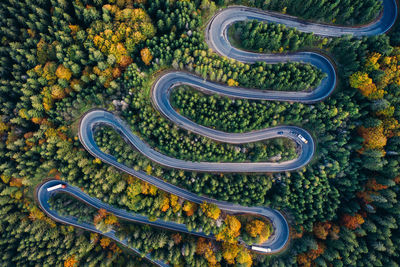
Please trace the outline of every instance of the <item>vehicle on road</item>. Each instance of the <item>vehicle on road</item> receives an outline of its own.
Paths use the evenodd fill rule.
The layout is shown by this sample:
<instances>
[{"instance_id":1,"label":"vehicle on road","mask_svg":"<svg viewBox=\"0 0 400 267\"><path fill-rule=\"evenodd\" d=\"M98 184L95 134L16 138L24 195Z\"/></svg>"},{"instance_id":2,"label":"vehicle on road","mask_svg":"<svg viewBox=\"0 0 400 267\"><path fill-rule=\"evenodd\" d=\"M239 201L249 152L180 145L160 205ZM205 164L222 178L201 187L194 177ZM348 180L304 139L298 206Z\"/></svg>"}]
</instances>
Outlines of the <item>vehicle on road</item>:
<instances>
[{"instance_id":1,"label":"vehicle on road","mask_svg":"<svg viewBox=\"0 0 400 267\"><path fill-rule=\"evenodd\" d=\"M47 188L47 191L50 192L55 190L63 188L61 189L63 189L67 187L65 184L60 184Z\"/></svg>"},{"instance_id":2,"label":"vehicle on road","mask_svg":"<svg viewBox=\"0 0 400 267\"><path fill-rule=\"evenodd\" d=\"M283 135L283 131L280 131L276 133L279 135Z\"/></svg>"},{"instance_id":3,"label":"vehicle on road","mask_svg":"<svg viewBox=\"0 0 400 267\"><path fill-rule=\"evenodd\" d=\"M266 253L270 253L271 252L271 248L267 248L255 246L251 246L251 250L258 252Z\"/></svg>"},{"instance_id":4,"label":"vehicle on road","mask_svg":"<svg viewBox=\"0 0 400 267\"><path fill-rule=\"evenodd\" d=\"M300 134L299 133L298 137L300 140L306 144L308 143L308 140L305 138Z\"/></svg>"}]
</instances>

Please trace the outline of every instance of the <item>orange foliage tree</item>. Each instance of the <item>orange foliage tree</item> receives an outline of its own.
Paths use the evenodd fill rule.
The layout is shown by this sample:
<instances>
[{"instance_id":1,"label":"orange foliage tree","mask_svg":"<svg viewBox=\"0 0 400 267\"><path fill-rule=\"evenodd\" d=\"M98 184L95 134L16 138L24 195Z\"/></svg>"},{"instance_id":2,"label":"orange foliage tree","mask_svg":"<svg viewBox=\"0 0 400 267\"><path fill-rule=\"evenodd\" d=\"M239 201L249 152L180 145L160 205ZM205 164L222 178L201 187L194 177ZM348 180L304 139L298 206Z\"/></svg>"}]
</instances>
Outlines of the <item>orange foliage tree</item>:
<instances>
[{"instance_id":1,"label":"orange foliage tree","mask_svg":"<svg viewBox=\"0 0 400 267\"><path fill-rule=\"evenodd\" d=\"M99 209L97 215L95 215L94 220L94 224L96 224L105 218L107 214L107 211L104 209Z\"/></svg>"},{"instance_id":2,"label":"orange foliage tree","mask_svg":"<svg viewBox=\"0 0 400 267\"><path fill-rule=\"evenodd\" d=\"M344 214L341 219L342 225L349 229L354 230L364 223L364 219L363 218L360 214L356 214L353 216L352 216L348 214Z\"/></svg>"},{"instance_id":3,"label":"orange foliage tree","mask_svg":"<svg viewBox=\"0 0 400 267\"><path fill-rule=\"evenodd\" d=\"M196 245L196 254L200 255L204 255L204 256L208 262L209 266L216 266L218 261L213 250L214 249L212 243L204 238L199 238Z\"/></svg>"},{"instance_id":4,"label":"orange foliage tree","mask_svg":"<svg viewBox=\"0 0 400 267\"><path fill-rule=\"evenodd\" d=\"M108 247L110 245L111 241L109 238L105 237L104 237L100 239L100 246L104 249Z\"/></svg>"},{"instance_id":5,"label":"orange foliage tree","mask_svg":"<svg viewBox=\"0 0 400 267\"><path fill-rule=\"evenodd\" d=\"M318 242L317 244L317 248L316 249L312 249L306 253L299 254L297 257L297 263L301 266L305 267L309 267L313 266L312 263L312 261L319 257L325 250L326 246L322 243Z\"/></svg>"},{"instance_id":6,"label":"orange foliage tree","mask_svg":"<svg viewBox=\"0 0 400 267\"><path fill-rule=\"evenodd\" d=\"M174 244L178 245L177 244L181 243L182 239L182 236L178 233L176 233L172 235L172 240L173 238Z\"/></svg>"},{"instance_id":7,"label":"orange foliage tree","mask_svg":"<svg viewBox=\"0 0 400 267\"><path fill-rule=\"evenodd\" d=\"M161 194L161 198L162 198L160 207L161 211L166 212L170 207L170 201L167 194Z\"/></svg>"},{"instance_id":8,"label":"orange foliage tree","mask_svg":"<svg viewBox=\"0 0 400 267\"><path fill-rule=\"evenodd\" d=\"M64 261L64 267L72 267L77 266L78 260L77 260L75 255L72 255Z\"/></svg>"},{"instance_id":9,"label":"orange foliage tree","mask_svg":"<svg viewBox=\"0 0 400 267\"><path fill-rule=\"evenodd\" d=\"M197 205L194 203L189 201L185 201L184 205L182 209L185 211L187 216L192 216L197 209Z\"/></svg>"},{"instance_id":10,"label":"orange foliage tree","mask_svg":"<svg viewBox=\"0 0 400 267\"><path fill-rule=\"evenodd\" d=\"M140 53L141 54L141 58L143 62L147 65L150 65L150 63L153 57L149 49L146 47L147 48L143 48Z\"/></svg>"}]
</instances>

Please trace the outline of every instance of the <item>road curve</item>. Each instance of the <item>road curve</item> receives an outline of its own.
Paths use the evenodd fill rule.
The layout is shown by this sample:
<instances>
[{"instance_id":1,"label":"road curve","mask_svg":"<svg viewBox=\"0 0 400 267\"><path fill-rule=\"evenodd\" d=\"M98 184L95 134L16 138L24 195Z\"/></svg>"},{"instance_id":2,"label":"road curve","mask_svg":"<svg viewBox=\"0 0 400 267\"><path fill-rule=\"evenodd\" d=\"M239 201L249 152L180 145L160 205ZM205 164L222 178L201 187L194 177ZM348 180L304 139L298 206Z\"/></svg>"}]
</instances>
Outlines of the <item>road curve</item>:
<instances>
[{"instance_id":1,"label":"road curve","mask_svg":"<svg viewBox=\"0 0 400 267\"><path fill-rule=\"evenodd\" d=\"M227 33L229 26L236 22L255 19L285 24L304 32L313 32L318 35L334 37L349 34L356 36L375 35L387 32L393 24L397 16L397 5L395 0L383 0L383 14L374 22L362 27L345 27L311 23L290 16L244 7L230 7L216 14L211 20L206 30L206 39L209 46L216 52L224 56L248 63L263 61L274 63L293 61L313 64L327 74L319 86L310 92L287 92L267 91L230 87L206 81L193 75L182 72L167 73L158 79L152 90L152 100L155 107L166 117L170 119L180 127L218 141L237 144L257 141L282 136L290 138L301 145L301 153L297 159L281 163L228 163L190 162L171 158L154 150L132 133L122 120L103 110L94 110L85 114L81 121L79 132L80 141L89 153L120 170L137 177L161 189L187 200L197 203L201 203L205 201L216 204L223 210L231 214L244 213L262 216L271 221L275 232L268 241L260 246L271 249L271 253L276 253L284 248L289 239L289 226L282 214L276 210L264 207L245 207L196 195L188 191L168 183L159 178L151 176L142 171L136 171L118 162L115 157L102 152L95 142L93 134L95 127L99 125L107 125L112 127L122 135L125 140L145 155L156 162L165 166L187 170L225 172L269 172L290 171L305 165L312 158L314 151L314 143L309 133L300 128L291 126L283 126L240 134L226 133L198 125L177 113L170 104L170 93L173 87L182 84L186 84L213 93L231 97L263 100L296 101L308 104L320 101L327 97L334 89L336 85L336 73L332 63L325 56L312 52L305 52L286 54L259 54L240 50L233 47L228 40ZM50 193L46 190L53 185L66 182L52 180L39 185L37 189L37 197L40 207L54 220L65 223L105 235L126 246L126 242L120 240L115 236L115 232L101 233L93 225L79 222L75 219L60 216L57 212L50 209L48 201L52 194L63 192L70 194L82 201L97 208L103 208L123 219L178 231L204 236L204 233L188 231L185 225L158 220L151 223L146 217L115 208L87 195L77 188L69 185L64 189L59 189ZM145 255L147 259L160 266L169 266L162 262L152 260L149 255ZM305 137L307 144L301 141L299 134Z\"/></svg>"},{"instance_id":2,"label":"road curve","mask_svg":"<svg viewBox=\"0 0 400 267\"><path fill-rule=\"evenodd\" d=\"M141 255L140 251L129 246L126 240L121 240L116 237L116 232L112 230L106 233L99 230L91 223L80 222L74 217L68 217L59 215L57 211L51 209L48 200L54 195L58 193L66 193L71 195L77 199L97 209L104 208L111 212L111 210L119 210L102 202L96 198L91 197L84 193L79 188L68 185L66 182L57 180L51 180L39 185L36 189L36 198L40 208L53 220L62 223L70 225L106 236L111 239ZM152 259L149 254L143 257L158 266L165 267L170 266L162 261ZM137 216L130 221L152 224L154 222L149 222L148 219L140 215L135 215ZM58 184L63 184L68 186L64 189L59 189L54 191L48 192L47 189ZM119 217L122 215L117 213L115 215ZM128 214L128 218L133 217L132 215Z\"/></svg>"},{"instance_id":3,"label":"road curve","mask_svg":"<svg viewBox=\"0 0 400 267\"><path fill-rule=\"evenodd\" d=\"M79 130L79 139L86 149L94 156L108 163L113 161L114 157L101 151L95 142L94 133L96 126L101 125L106 125L111 127L117 131L126 141L144 155L153 161L163 166L191 171L210 172L238 172L242 173L269 172L278 172L295 170L307 164L312 158L314 151L314 143L310 134L306 131L300 128L291 126L282 126L251 132L244 134L232 134L216 131L215 130L197 125L196 131L204 130L204 135L209 136L214 133L221 141L230 142L233 140L238 143L253 142L278 137L285 137L290 138L298 143L301 147L301 152L298 158L280 163L268 162L241 162L237 163L229 162L225 163L213 162L195 162L178 159L167 156L151 148L137 136L131 132L130 127L117 117L106 110L96 109L86 113L81 119ZM300 140L299 135L302 135L308 142L307 144Z\"/></svg>"}]
</instances>

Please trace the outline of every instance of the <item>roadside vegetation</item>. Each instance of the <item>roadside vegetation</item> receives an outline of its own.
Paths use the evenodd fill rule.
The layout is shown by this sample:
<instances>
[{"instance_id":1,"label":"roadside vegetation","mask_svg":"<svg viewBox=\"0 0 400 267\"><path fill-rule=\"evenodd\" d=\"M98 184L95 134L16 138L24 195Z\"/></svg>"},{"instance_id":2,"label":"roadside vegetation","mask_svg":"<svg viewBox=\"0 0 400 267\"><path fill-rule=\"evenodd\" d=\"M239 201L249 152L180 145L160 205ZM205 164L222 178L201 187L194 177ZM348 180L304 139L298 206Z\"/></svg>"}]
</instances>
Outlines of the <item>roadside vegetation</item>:
<instances>
[{"instance_id":1,"label":"roadside vegetation","mask_svg":"<svg viewBox=\"0 0 400 267\"><path fill-rule=\"evenodd\" d=\"M213 234L215 239L207 240L201 237L191 236L184 233L176 233L160 229L154 229L144 225L122 220L103 209L96 209L80 202L68 194L61 193L54 196L50 200L51 209L55 210L62 217L76 217L78 221L90 224L103 233L107 233L112 230L116 232L116 237L121 241L127 242L128 246L139 250L144 255L150 253L152 257L173 265L186 264L198 266L205 266L216 263L217 257L222 258L228 262L234 263L241 260L239 255L244 254L251 264L250 252L243 246L238 244L238 240L242 240L249 244L261 244L267 240L272 232L270 223L258 218L253 218L249 216L237 216L225 214L216 206L205 202L200 205L179 199L175 196L167 194L161 194L164 198L157 204L151 205L151 209L159 209L164 213L175 213L179 222L187 224L191 230L196 221L200 220L204 233ZM109 249L119 255L122 251L109 237L102 237L97 234L91 234L92 245L99 245L104 249ZM134 186L140 186L139 191L148 190L150 195L155 196L158 189L154 187L150 188L144 183L137 180ZM137 198L133 206L139 206L144 202L149 202L148 199ZM183 213L192 218L192 225L189 221L181 220ZM207 230L204 226L212 226ZM131 187L129 191L136 190ZM143 195L149 195L145 191Z\"/></svg>"},{"instance_id":2,"label":"roadside vegetation","mask_svg":"<svg viewBox=\"0 0 400 267\"><path fill-rule=\"evenodd\" d=\"M267 10L279 12L285 14L291 15L318 22L323 22L332 24L351 25L365 24L377 18L379 13L382 9L381 2L377 0L360 0L348 1L344 0L330 1L308 0L256 0L252 1L246 0L217 0L216 3L228 5L232 3L255 7Z\"/></svg>"},{"instance_id":3,"label":"roadside vegetation","mask_svg":"<svg viewBox=\"0 0 400 267\"><path fill-rule=\"evenodd\" d=\"M262 228L255 218L243 217L231 218L210 208L193 205L122 173L94 158L84 150L76 135L76 124L82 114L93 107L102 107L119 115L131 126L132 130L152 147L172 157L198 161L281 161L296 158L295 144L279 139L237 146L218 143L180 129L155 111L149 99L150 83L161 69L184 70L215 82L258 89L297 91L314 89L324 77L321 71L309 65L294 63L272 65L264 63L246 64L220 57L207 48L203 32L206 20L219 6L240 3L330 23L354 25L370 21L377 17L381 6L379 0L335 1L214 1L72 0L0 1L0 232L1 266L98 266L146 266L146 262L104 237L54 222L41 211L35 202L34 191L37 184L47 177L64 180L106 203L155 218L185 222L189 228L218 233L220 240L236 240L232 243L167 232L147 226L116 222L112 214L91 210L63 196L54 199L52 205L62 213L95 223L104 231L108 230L107 221L118 227L118 236L129 238L132 246L172 263L194 266L315 266L398 266L400 250L399 211L399 138L400 42L398 26L388 35L356 39L350 37L322 39L280 25L251 22L234 25L237 44L247 49L262 52L282 52L308 48L325 49L337 62L339 86L325 101L311 105L266 101L234 100L202 93L187 87L175 88L171 100L177 111L199 124L230 132L244 132L280 125L299 125L311 132L317 144L316 156L309 165L297 171L273 174L210 174L168 169L153 163L127 146L116 133L107 128L99 129L96 138L103 150L115 156L122 162L198 194L248 206L265 206L286 211L293 229L289 252L274 256L256 255L236 245L238 227L245 242L259 242L267 237L267 223ZM216 227L218 219L225 227Z\"/></svg>"}]
</instances>

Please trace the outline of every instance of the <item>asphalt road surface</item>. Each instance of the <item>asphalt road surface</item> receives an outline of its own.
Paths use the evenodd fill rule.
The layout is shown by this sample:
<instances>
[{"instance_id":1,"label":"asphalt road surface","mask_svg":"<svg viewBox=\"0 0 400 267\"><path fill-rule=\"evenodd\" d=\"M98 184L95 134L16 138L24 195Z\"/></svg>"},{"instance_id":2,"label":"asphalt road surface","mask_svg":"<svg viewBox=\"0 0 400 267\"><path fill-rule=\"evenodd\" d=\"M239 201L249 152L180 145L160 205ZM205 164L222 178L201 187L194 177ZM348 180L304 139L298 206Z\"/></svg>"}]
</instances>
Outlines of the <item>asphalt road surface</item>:
<instances>
[{"instance_id":1,"label":"asphalt road surface","mask_svg":"<svg viewBox=\"0 0 400 267\"><path fill-rule=\"evenodd\" d=\"M310 92L290 92L258 90L226 86L206 81L201 78L185 72L170 72L163 75L157 80L152 89L152 102L157 110L180 127L217 141L238 144L253 142L279 137L290 138L300 146L300 155L294 160L278 163L265 162L249 163L233 163L193 162L171 158L156 151L131 132L129 128L121 119L106 111L98 109L90 111L82 117L79 130L79 138L86 150L94 156L124 172L139 178L165 191L185 199L199 204L205 201L216 204L224 211L231 214L242 213L263 216L273 224L273 234L269 240L259 246L270 249L272 254L281 251L289 241L289 224L279 211L264 207L246 207L201 196L166 182L161 179L133 169L118 162L115 157L101 151L95 142L93 134L97 126L106 125L113 127L131 145L150 159L166 167L205 172L274 172L291 171L302 167L310 161L313 155L315 144L310 134L302 128L290 126L282 126L245 133L228 133L201 126L178 114L170 105L170 93L174 87L185 84L210 93L236 98L300 102L309 104L321 101L330 95L335 88L337 76L333 65L329 59L320 54L312 52L303 52L287 54L261 54L244 51L233 47L227 37L228 28L236 22L253 19L284 24L304 32L312 32L319 35L335 37L347 34L358 36L376 35L384 33L392 27L397 17L397 5L395 0L383 0L383 12L376 21L361 27L344 27L306 22L295 17L239 6L229 7L217 13L211 20L206 30L206 41L213 50L223 56L247 63L263 61L273 64L292 61L312 64L326 73L326 77L317 88ZM113 207L87 195L79 189L61 181L52 180L37 186L37 197L40 207L54 220L105 235L126 246L126 241L117 239L114 230L103 234L91 224L78 222L76 218L60 216L57 211L51 210L48 201L52 194L63 192L71 195L96 208L103 208L122 219L210 238L205 233L189 231L185 225L159 220L152 222L146 217ZM61 183L68 186L48 193L47 188ZM147 259L160 266L169 266L165 263L152 259L149 255L145 255ZM134 252L140 252L131 248Z\"/></svg>"}]
</instances>

